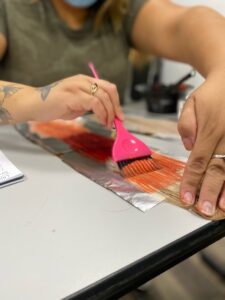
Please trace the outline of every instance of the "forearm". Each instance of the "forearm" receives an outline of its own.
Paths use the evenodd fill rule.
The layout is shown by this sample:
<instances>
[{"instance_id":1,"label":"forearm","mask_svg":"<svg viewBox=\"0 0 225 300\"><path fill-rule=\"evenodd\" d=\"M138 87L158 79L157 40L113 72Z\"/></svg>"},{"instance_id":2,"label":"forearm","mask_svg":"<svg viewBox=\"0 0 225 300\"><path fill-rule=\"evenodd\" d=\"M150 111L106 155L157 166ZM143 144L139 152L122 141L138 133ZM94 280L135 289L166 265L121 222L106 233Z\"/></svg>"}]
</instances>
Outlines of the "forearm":
<instances>
[{"instance_id":1,"label":"forearm","mask_svg":"<svg viewBox=\"0 0 225 300\"><path fill-rule=\"evenodd\" d=\"M0 81L0 125L11 124L32 120L33 116L32 111L32 102L29 103L28 94L29 96L29 91L33 91L34 89L30 87L20 84L13 83L2 81Z\"/></svg>"},{"instance_id":2,"label":"forearm","mask_svg":"<svg viewBox=\"0 0 225 300\"><path fill-rule=\"evenodd\" d=\"M176 59L191 64L206 78L211 73L219 70L225 73L225 18L212 10L204 7L194 7L187 10L183 17L177 24L176 30L174 32L173 42L175 46L174 57Z\"/></svg>"},{"instance_id":3,"label":"forearm","mask_svg":"<svg viewBox=\"0 0 225 300\"><path fill-rule=\"evenodd\" d=\"M111 128L115 117L117 117L122 120L123 118L123 114L119 102L119 95L115 85L105 80L95 79L97 90L94 94L90 92L90 87L92 87L93 78L83 75L76 75L50 84L46 86L35 88L28 86L1 81L0 82L0 125L6 124L10 124L29 121L50 121L58 119L71 120L83 115L85 113L91 111L96 114L99 120L102 124Z\"/></svg>"}]
</instances>

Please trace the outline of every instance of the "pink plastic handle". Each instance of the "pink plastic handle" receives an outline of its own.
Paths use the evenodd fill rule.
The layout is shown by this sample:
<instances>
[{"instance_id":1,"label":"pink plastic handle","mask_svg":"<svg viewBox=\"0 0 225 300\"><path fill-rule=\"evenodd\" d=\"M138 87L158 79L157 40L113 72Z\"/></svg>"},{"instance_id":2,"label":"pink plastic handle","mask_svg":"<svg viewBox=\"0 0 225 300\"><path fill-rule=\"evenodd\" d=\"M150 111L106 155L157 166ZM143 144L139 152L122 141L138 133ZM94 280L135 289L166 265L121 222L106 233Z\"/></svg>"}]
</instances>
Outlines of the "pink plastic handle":
<instances>
[{"instance_id":1,"label":"pink plastic handle","mask_svg":"<svg viewBox=\"0 0 225 300\"><path fill-rule=\"evenodd\" d=\"M93 74L93 76L97 79L99 79L99 76L97 72L93 63L91 61L88 65Z\"/></svg>"},{"instance_id":2,"label":"pink plastic handle","mask_svg":"<svg viewBox=\"0 0 225 300\"><path fill-rule=\"evenodd\" d=\"M124 130L127 131L124 126L122 122L123 121L121 121L117 118L115 118L114 121L114 125L115 127L117 132L120 131L120 132Z\"/></svg>"}]
</instances>

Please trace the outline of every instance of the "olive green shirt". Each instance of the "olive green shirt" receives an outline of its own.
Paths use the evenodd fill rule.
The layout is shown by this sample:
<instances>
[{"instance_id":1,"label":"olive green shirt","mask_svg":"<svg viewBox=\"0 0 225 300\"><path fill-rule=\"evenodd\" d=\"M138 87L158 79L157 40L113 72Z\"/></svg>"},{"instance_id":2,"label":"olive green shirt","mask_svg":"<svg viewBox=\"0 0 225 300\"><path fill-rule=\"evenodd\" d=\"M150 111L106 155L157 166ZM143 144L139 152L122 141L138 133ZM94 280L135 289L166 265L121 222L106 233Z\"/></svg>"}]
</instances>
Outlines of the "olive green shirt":
<instances>
[{"instance_id":1,"label":"olive green shirt","mask_svg":"<svg viewBox=\"0 0 225 300\"><path fill-rule=\"evenodd\" d=\"M109 19L105 20L103 28L97 33L93 31L94 17L89 17L81 30L74 30L68 27L57 14L50 0L41 0L37 1L25 0L0 0L0 31L6 38L8 42L8 48L6 53L0 64L0 79L35 86L43 86L66 77L78 74L84 74L92 76L87 66L88 62L92 61L95 65L101 77L117 84L119 91L122 97L124 91L128 70L128 54L129 50L132 45L131 38L132 29L136 16L146 0L130 0L129 9L123 20L123 26L120 32L115 32Z\"/></svg>"}]
</instances>

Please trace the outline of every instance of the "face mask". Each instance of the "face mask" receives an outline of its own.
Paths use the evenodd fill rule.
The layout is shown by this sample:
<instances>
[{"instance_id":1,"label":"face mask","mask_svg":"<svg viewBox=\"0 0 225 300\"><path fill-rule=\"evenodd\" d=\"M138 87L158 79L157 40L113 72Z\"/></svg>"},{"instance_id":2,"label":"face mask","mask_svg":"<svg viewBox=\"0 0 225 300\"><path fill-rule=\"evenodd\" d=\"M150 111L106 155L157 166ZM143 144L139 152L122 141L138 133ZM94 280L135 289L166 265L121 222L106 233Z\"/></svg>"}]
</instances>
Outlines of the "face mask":
<instances>
[{"instance_id":1,"label":"face mask","mask_svg":"<svg viewBox=\"0 0 225 300\"><path fill-rule=\"evenodd\" d=\"M74 7L81 8L88 8L92 6L98 2L100 0L64 0L66 3Z\"/></svg>"}]
</instances>

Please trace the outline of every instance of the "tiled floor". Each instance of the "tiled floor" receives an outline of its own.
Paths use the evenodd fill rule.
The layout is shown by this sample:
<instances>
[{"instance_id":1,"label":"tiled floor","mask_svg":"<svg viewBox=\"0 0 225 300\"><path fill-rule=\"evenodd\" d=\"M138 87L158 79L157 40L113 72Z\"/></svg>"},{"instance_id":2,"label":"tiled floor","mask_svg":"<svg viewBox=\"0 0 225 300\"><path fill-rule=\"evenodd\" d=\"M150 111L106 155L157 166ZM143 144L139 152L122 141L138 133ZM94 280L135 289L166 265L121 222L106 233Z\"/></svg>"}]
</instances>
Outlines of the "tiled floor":
<instances>
[{"instance_id":1,"label":"tiled floor","mask_svg":"<svg viewBox=\"0 0 225 300\"><path fill-rule=\"evenodd\" d=\"M140 289L140 291L135 291L126 296L123 297L119 300L225 300L225 277L223 279L219 276L210 268L205 264L201 258L201 253L198 253L190 258L152 280ZM225 238L205 249L205 252L211 255L220 265L225 272Z\"/></svg>"}]
</instances>

